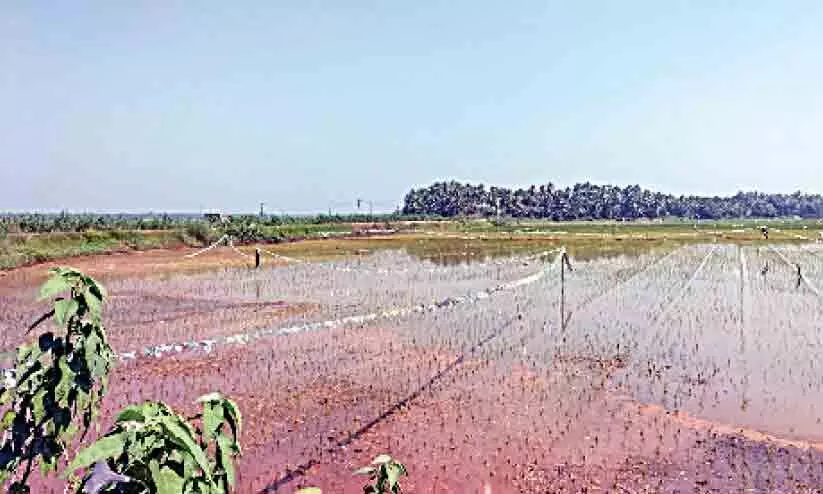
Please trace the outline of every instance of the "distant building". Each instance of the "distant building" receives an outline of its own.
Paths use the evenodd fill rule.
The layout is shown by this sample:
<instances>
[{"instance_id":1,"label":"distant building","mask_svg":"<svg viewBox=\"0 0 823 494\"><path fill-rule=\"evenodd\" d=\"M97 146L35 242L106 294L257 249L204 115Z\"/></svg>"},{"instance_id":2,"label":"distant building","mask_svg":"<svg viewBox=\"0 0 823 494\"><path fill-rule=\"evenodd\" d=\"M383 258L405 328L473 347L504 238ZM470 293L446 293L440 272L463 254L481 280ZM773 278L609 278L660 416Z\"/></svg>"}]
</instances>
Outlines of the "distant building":
<instances>
[{"instance_id":1,"label":"distant building","mask_svg":"<svg viewBox=\"0 0 823 494\"><path fill-rule=\"evenodd\" d=\"M220 212L206 212L202 215L207 221L213 225L216 224L226 224L230 222L232 216L224 214Z\"/></svg>"}]
</instances>

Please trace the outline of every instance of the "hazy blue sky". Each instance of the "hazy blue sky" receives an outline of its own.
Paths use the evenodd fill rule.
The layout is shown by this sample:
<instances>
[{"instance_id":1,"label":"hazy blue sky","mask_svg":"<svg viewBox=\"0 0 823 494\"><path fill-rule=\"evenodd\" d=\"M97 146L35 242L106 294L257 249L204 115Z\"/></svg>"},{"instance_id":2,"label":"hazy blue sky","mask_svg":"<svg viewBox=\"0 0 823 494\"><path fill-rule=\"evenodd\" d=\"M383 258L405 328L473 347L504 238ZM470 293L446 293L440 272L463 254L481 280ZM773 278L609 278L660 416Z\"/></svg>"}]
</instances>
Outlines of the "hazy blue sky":
<instances>
[{"instance_id":1,"label":"hazy blue sky","mask_svg":"<svg viewBox=\"0 0 823 494\"><path fill-rule=\"evenodd\" d=\"M408 187L450 178L505 185L586 181L641 185L673 193L724 194L751 187L776 192L823 192L823 1L779 1L478 1L197 1L100 2L8 0L0 5L0 209L198 210L202 207L254 211L262 200L272 211L346 210L357 196L372 199L384 208L399 202Z\"/></svg>"}]
</instances>

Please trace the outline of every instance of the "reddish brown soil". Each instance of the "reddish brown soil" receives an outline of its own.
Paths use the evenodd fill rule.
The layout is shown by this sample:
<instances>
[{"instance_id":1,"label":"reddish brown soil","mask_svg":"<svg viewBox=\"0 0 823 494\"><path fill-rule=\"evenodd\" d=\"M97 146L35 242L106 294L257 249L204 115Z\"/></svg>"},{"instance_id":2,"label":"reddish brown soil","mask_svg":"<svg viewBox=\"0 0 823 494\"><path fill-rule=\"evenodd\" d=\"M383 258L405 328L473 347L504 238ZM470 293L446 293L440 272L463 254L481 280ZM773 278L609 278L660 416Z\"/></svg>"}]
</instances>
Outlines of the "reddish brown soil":
<instances>
[{"instance_id":1,"label":"reddish brown soil","mask_svg":"<svg viewBox=\"0 0 823 494\"><path fill-rule=\"evenodd\" d=\"M259 302L221 301L167 296L131 295L125 298L116 293L111 298L111 304L128 304L121 310L112 312L116 314L107 321L107 328L110 344L119 352L141 352L148 345L173 344L194 340L201 341L246 332L253 329L280 326L284 319L314 310L316 306L309 304L289 304L281 301ZM46 305L23 297L7 298L0 296L0 303L9 299L18 310L7 314L0 311L0 326L7 326L0 337L4 348L13 348L29 338L26 332L28 325L46 310Z\"/></svg>"},{"instance_id":2,"label":"reddish brown soil","mask_svg":"<svg viewBox=\"0 0 823 494\"><path fill-rule=\"evenodd\" d=\"M362 492L363 479L351 477L351 471L386 451L406 463L411 474L403 483L406 493L437 493L720 492L820 492L823 481L823 444L781 438L729 425L718 424L633 401L610 387L609 376L624 363L619 359L598 360L574 355L556 355L550 368L539 370L477 358L455 364L455 351L412 346L389 328L344 328L258 340L251 344L220 347L210 354L191 353L121 362L113 373L102 419L105 428L123 405L150 399L162 400L187 414L195 413L194 399L217 389L236 400L244 414L243 455L238 468L240 493L293 492L300 486L318 485L327 493ZM119 322L111 331L111 342L121 351L136 349L149 341L156 343L180 341L193 334L202 339L276 323L284 317L313 309L309 306L224 301L212 309L182 309ZM223 267L228 257L242 263L247 260L223 248L188 261L180 250L78 259L71 263L95 276L131 276ZM15 270L1 283L5 288L18 283L30 287L39 281L45 266ZM32 492L62 492L62 481L37 482ZM153 300L164 307L169 301Z\"/></svg>"},{"instance_id":3,"label":"reddish brown soil","mask_svg":"<svg viewBox=\"0 0 823 494\"><path fill-rule=\"evenodd\" d=\"M287 317L304 313L315 308L310 304L289 304L279 301L208 300L185 296L113 291L107 306L107 326L111 344L120 352L138 351L150 344L175 343L192 339L202 340L239 333L255 328L274 326ZM189 273L234 267L251 266L250 261L227 248L218 248L193 258L184 257L196 249L156 250L73 258L65 261L55 261L4 272L0 282L0 327L4 330L0 336L0 351L12 348L26 340L26 327L47 309L46 304L36 301L36 287L45 280L51 267L69 264L80 269L104 282L117 278L162 276L177 273ZM269 266L280 261L265 259ZM4 304L15 310L3 310Z\"/></svg>"},{"instance_id":4,"label":"reddish brown soil","mask_svg":"<svg viewBox=\"0 0 823 494\"><path fill-rule=\"evenodd\" d=\"M474 383L464 378L472 372L464 369L454 382L432 391L413 403L406 412L394 415L361 438L354 448L339 452L310 470L298 484L323 486L325 492L357 492L358 482L348 473L377 454L388 451L405 460L412 474L405 485L408 492L457 493L536 493L621 492L820 492L823 456L819 449L797 441L786 441L758 433L710 423L627 400L600 386L595 375L587 375L588 369L560 367L552 380L513 369L509 375L500 377L482 365Z\"/></svg>"},{"instance_id":5,"label":"reddish brown soil","mask_svg":"<svg viewBox=\"0 0 823 494\"><path fill-rule=\"evenodd\" d=\"M227 247L219 247L192 258L185 257L200 250L195 248L163 249L121 252L56 260L0 272L0 295L5 291L36 286L46 280L48 268L69 265L77 268L94 277L105 279L128 277L147 277L175 273L188 273L235 267L252 266L255 260L250 257L243 257ZM268 256L264 261L267 265L283 263ZM253 249L243 247L243 251L253 256Z\"/></svg>"},{"instance_id":6,"label":"reddish brown soil","mask_svg":"<svg viewBox=\"0 0 823 494\"><path fill-rule=\"evenodd\" d=\"M304 313L315 308L311 304L298 304L292 305L281 302L243 302L219 306L209 310L192 311L167 317L162 316L145 320L130 321L112 325L109 331L112 346L123 352L140 351L150 342L156 344L177 343L194 339L203 340L246 332L251 329L277 326L287 317Z\"/></svg>"},{"instance_id":7,"label":"reddish brown soil","mask_svg":"<svg viewBox=\"0 0 823 494\"><path fill-rule=\"evenodd\" d=\"M105 417L111 417L116 408L140 399L160 399L189 412L196 397L212 390L221 390L237 401L243 413L246 426L243 436L244 458L240 466L241 492L256 492L300 465L328 455L328 451L386 410L418 386L417 379L433 374L437 367L454 357L398 343L385 343L396 339L391 331L380 329L340 329L318 333L307 333L263 340L254 345L218 348L209 356L188 354L158 360L144 359L119 365L112 379L111 389L118 391L107 400Z\"/></svg>"},{"instance_id":8,"label":"reddish brown soil","mask_svg":"<svg viewBox=\"0 0 823 494\"><path fill-rule=\"evenodd\" d=\"M599 361L571 356L557 358L555 367L547 372L471 359L452 367L454 353L414 347L399 341L395 332L385 329L339 329L267 339L249 346L222 347L210 355L193 354L123 363L114 372L103 418L105 424L122 405L146 399L160 399L191 415L196 397L218 388L237 401L244 415L243 456L239 466L239 493L293 492L300 486L317 485L325 492L361 492L364 479L351 476L351 471L386 451L406 462L411 474L404 482L404 493L739 492L813 492L820 485L823 454L813 447L714 424L638 403L609 390L607 376L621 365L619 360ZM448 367L449 371L433 381L427 379Z\"/></svg>"},{"instance_id":9,"label":"reddish brown soil","mask_svg":"<svg viewBox=\"0 0 823 494\"><path fill-rule=\"evenodd\" d=\"M455 353L415 347L403 342L392 329L356 328L275 337L247 345L220 347L211 354L187 353L169 358L123 362L114 370L102 420L108 426L115 412L127 403L159 398L187 414L195 413L194 399L207 392L219 389L237 401L244 416L243 455L239 467L239 493L293 492L300 486L315 485L330 493L362 492L363 479L353 477L350 472L385 451L405 461L411 474L403 483L406 493L751 492L816 492L821 483L823 455L815 446L718 425L635 402L610 390L607 376L621 365L619 360L598 361L569 355L557 359L554 368L542 371L472 359L453 366ZM35 485L35 492L61 492L59 480ZM450 369L431 382L429 378L444 369Z\"/></svg>"}]
</instances>

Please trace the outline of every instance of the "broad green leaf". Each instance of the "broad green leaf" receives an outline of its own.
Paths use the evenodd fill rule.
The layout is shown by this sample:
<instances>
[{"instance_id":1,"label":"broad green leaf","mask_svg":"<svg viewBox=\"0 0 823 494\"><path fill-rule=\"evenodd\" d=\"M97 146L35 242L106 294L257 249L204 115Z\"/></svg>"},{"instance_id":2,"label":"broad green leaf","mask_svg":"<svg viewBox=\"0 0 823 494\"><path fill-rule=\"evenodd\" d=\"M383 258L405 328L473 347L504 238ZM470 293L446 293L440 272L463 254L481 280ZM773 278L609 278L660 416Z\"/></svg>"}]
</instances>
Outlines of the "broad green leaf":
<instances>
[{"instance_id":1,"label":"broad green leaf","mask_svg":"<svg viewBox=\"0 0 823 494\"><path fill-rule=\"evenodd\" d=\"M59 403L63 404L68 397L69 393L74 382L75 374L68 365L65 358L60 358L58 364L60 372L60 379L55 388L55 398Z\"/></svg>"},{"instance_id":2,"label":"broad green leaf","mask_svg":"<svg viewBox=\"0 0 823 494\"><path fill-rule=\"evenodd\" d=\"M39 300L42 300L50 298L58 294L63 293L71 289L71 285L61 274L55 274L42 285L39 294Z\"/></svg>"},{"instance_id":3,"label":"broad green leaf","mask_svg":"<svg viewBox=\"0 0 823 494\"><path fill-rule=\"evenodd\" d=\"M198 468L197 464L190 454L181 454L181 452L177 450L174 450L174 455L178 456L183 466L184 476L185 478L190 479L196 472Z\"/></svg>"},{"instance_id":4,"label":"broad green leaf","mask_svg":"<svg viewBox=\"0 0 823 494\"><path fill-rule=\"evenodd\" d=\"M85 301L92 318L95 322L99 322L102 314L102 300L93 295L88 289L83 292Z\"/></svg>"},{"instance_id":5,"label":"broad green leaf","mask_svg":"<svg viewBox=\"0 0 823 494\"><path fill-rule=\"evenodd\" d=\"M221 465L226 474L229 485L233 487L235 486L235 473L233 461L234 460L232 452L233 448L233 442L224 435L220 434L217 438L218 450L220 457L219 457Z\"/></svg>"},{"instance_id":6,"label":"broad green leaf","mask_svg":"<svg viewBox=\"0 0 823 494\"><path fill-rule=\"evenodd\" d=\"M60 275L68 277L75 278L80 277L81 273L78 269L68 266L58 266L50 269L49 271Z\"/></svg>"},{"instance_id":7,"label":"broad green leaf","mask_svg":"<svg viewBox=\"0 0 823 494\"><path fill-rule=\"evenodd\" d=\"M207 479L211 477L211 471L206 454L193 438L190 430L185 426L180 424L181 418L176 417L165 417L161 418L160 423L167 433L172 439L177 444L194 459L198 467L206 473Z\"/></svg>"},{"instance_id":8,"label":"broad green leaf","mask_svg":"<svg viewBox=\"0 0 823 494\"><path fill-rule=\"evenodd\" d=\"M352 475L370 475L376 472L375 468L371 466L366 466L368 467L363 467L354 471Z\"/></svg>"},{"instance_id":9,"label":"broad green leaf","mask_svg":"<svg viewBox=\"0 0 823 494\"><path fill-rule=\"evenodd\" d=\"M13 422L16 417L16 412L11 410L7 410L4 414L0 423L0 429L7 430L11 426Z\"/></svg>"},{"instance_id":10,"label":"broad green leaf","mask_svg":"<svg viewBox=\"0 0 823 494\"><path fill-rule=\"evenodd\" d=\"M388 481L390 486L395 486L399 482L399 478L405 473L405 469L400 465L396 463L391 463L386 465L386 472Z\"/></svg>"},{"instance_id":11,"label":"broad green leaf","mask_svg":"<svg viewBox=\"0 0 823 494\"><path fill-rule=\"evenodd\" d=\"M223 406L225 413L224 415L230 426L235 439L239 438L242 426L242 417L238 407L233 400L226 398L223 401Z\"/></svg>"},{"instance_id":12,"label":"broad green leaf","mask_svg":"<svg viewBox=\"0 0 823 494\"><path fill-rule=\"evenodd\" d=\"M214 483L199 477L186 477L183 494L223 494Z\"/></svg>"},{"instance_id":13,"label":"broad green leaf","mask_svg":"<svg viewBox=\"0 0 823 494\"><path fill-rule=\"evenodd\" d=\"M76 299L65 299L56 301L54 305L55 309L55 319L59 326L64 326L71 317L76 314L79 308L79 304Z\"/></svg>"},{"instance_id":14,"label":"broad green leaf","mask_svg":"<svg viewBox=\"0 0 823 494\"><path fill-rule=\"evenodd\" d=\"M146 403L138 405L129 405L116 415L116 423L131 422L145 422L147 417L153 415L150 411L149 407L150 403Z\"/></svg>"},{"instance_id":15,"label":"broad green leaf","mask_svg":"<svg viewBox=\"0 0 823 494\"><path fill-rule=\"evenodd\" d=\"M78 427L75 423L71 423L67 428L65 433L68 438L73 438L77 433L79 429Z\"/></svg>"},{"instance_id":16,"label":"broad green leaf","mask_svg":"<svg viewBox=\"0 0 823 494\"><path fill-rule=\"evenodd\" d=\"M218 392L213 392L205 395L200 396L196 401L196 403L203 403L218 402L224 399L222 395Z\"/></svg>"},{"instance_id":17,"label":"broad green leaf","mask_svg":"<svg viewBox=\"0 0 823 494\"><path fill-rule=\"evenodd\" d=\"M40 466L39 464L41 475L44 477L48 475L52 471L56 470L56 458L52 458L47 460L46 458L41 458L40 461Z\"/></svg>"},{"instance_id":18,"label":"broad green leaf","mask_svg":"<svg viewBox=\"0 0 823 494\"><path fill-rule=\"evenodd\" d=\"M32 410L34 419L38 422L42 421L46 414L44 402L46 391L44 388L35 394L32 398Z\"/></svg>"},{"instance_id":19,"label":"broad green leaf","mask_svg":"<svg viewBox=\"0 0 823 494\"><path fill-rule=\"evenodd\" d=\"M152 460L149 464L152 479L156 489L156 494L179 494L183 492L184 478L172 469L167 466L160 466L157 460Z\"/></svg>"},{"instance_id":20,"label":"broad green leaf","mask_svg":"<svg viewBox=\"0 0 823 494\"><path fill-rule=\"evenodd\" d=\"M202 415L204 430L204 434L208 440L213 440L216 436L217 432L223 422L223 408L218 405L220 404L210 403L205 403L203 409L203 417Z\"/></svg>"},{"instance_id":21,"label":"broad green leaf","mask_svg":"<svg viewBox=\"0 0 823 494\"><path fill-rule=\"evenodd\" d=\"M72 388L71 394L75 394L74 400L75 406L75 412L78 410L85 410L90 406L91 402L91 398L89 394L85 391L75 386L76 387Z\"/></svg>"},{"instance_id":22,"label":"broad green leaf","mask_svg":"<svg viewBox=\"0 0 823 494\"><path fill-rule=\"evenodd\" d=\"M0 405L4 406L8 406L12 400L15 394L14 388L2 388L0 391Z\"/></svg>"},{"instance_id":23,"label":"broad green leaf","mask_svg":"<svg viewBox=\"0 0 823 494\"><path fill-rule=\"evenodd\" d=\"M144 462L148 455L148 449L146 444L142 439L144 438L138 438L135 430L128 430L125 434L127 438L125 441L126 470L135 464Z\"/></svg>"},{"instance_id":24,"label":"broad green leaf","mask_svg":"<svg viewBox=\"0 0 823 494\"><path fill-rule=\"evenodd\" d=\"M381 494L385 494L387 490L387 478L384 472L381 471L377 476L375 484L375 492Z\"/></svg>"},{"instance_id":25,"label":"broad green leaf","mask_svg":"<svg viewBox=\"0 0 823 494\"><path fill-rule=\"evenodd\" d=\"M382 454L376 457L375 457L371 464L374 465L380 465L388 463L392 461L392 457L390 455L386 454Z\"/></svg>"},{"instance_id":26,"label":"broad green leaf","mask_svg":"<svg viewBox=\"0 0 823 494\"><path fill-rule=\"evenodd\" d=\"M227 484L225 476L221 476L216 478L214 482L214 486L212 489L212 493L217 494L229 493L230 486Z\"/></svg>"},{"instance_id":27,"label":"broad green leaf","mask_svg":"<svg viewBox=\"0 0 823 494\"><path fill-rule=\"evenodd\" d=\"M100 439L96 442L78 453L69 465L63 475L63 477L81 468L86 468L98 461L116 457L122 454L125 446L124 438L122 434L113 434L115 435L106 436Z\"/></svg>"},{"instance_id":28,"label":"broad green leaf","mask_svg":"<svg viewBox=\"0 0 823 494\"><path fill-rule=\"evenodd\" d=\"M17 358L18 362L22 362L31 359L35 359L39 357L42 353L38 345L25 344L18 347L17 352Z\"/></svg>"},{"instance_id":29,"label":"broad green leaf","mask_svg":"<svg viewBox=\"0 0 823 494\"><path fill-rule=\"evenodd\" d=\"M171 410L164 404L160 402L155 402L149 401L138 405L131 405L122 410L117 417L117 423L132 421L144 422L148 422L163 416L167 416L172 414Z\"/></svg>"},{"instance_id":30,"label":"broad green leaf","mask_svg":"<svg viewBox=\"0 0 823 494\"><path fill-rule=\"evenodd\" d=\"M96 280L90 276L84 275L82 277L83 282L91 294L102 302L107 296L107 292L103 285Z\"/></svg>"},{"instance_id":31,"label":"broad green leaf","mask_svg":"<svg viewBox=\"0 0 823 494\"><path fill-rule=\"evenodd\" d=\"M81 271L75 268L67 266L59 266L61 267L52 268L50 271L66 280L70 285L76 285L83 282L84 275Z\"/></svg>"},{"instance_id":32,"label":"broad green leaf","mask_svg":"<svg viewBox=\"0 0 823 494\"><path fill-rule=\"evenodd\" d=\"M202 396L196 401L199 403L212 403L215 407L219 407L223 410L218 414L229 424L235 437L239 436L242 424L242 418L239 409L234 401L224 397L219 392L213 392Z\"/></svg>"},{"instance_id":33,"label":"broad green leaf","mask_svg":"<svg viewBox=\"0 0 823 494\"><path fill-rule=\"evenodd\" d=\"M26 370L20 374L21 367L18 367L16 373L17 377L16 390L19 395L26 392L31 392L34 388L38 387L47 370L39 360L34 360L33 363L27 366L23 366Z\"/></svg>"}]
</instances>

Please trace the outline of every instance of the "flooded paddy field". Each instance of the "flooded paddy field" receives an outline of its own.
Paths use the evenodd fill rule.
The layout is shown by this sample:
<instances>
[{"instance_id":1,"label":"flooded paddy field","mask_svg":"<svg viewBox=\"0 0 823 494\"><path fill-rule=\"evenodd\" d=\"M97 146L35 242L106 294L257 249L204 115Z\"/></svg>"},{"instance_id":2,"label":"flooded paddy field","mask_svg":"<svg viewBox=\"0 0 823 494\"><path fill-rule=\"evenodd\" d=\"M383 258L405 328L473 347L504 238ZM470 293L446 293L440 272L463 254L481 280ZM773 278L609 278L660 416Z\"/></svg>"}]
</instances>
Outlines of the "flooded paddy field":
<instances>
[{"instance_id":1,"label":"flooded paddy field","mask_svg":"<svg viewBox=\"0 0 823 494\"><path fill-rule=\"evenodd\" d=\"M187 411L197 396L216 389L236 399L244 415L244 455L239 464L239 493L288 492L313 484L329 492L361 492L363 483L349 472L385 451L405 462L410 472L404 492L787 492L820 492L823 481L822 323L823 252L814 245L745 245L709 243L688 245L666 244L628 254L572 257L572 271L563 268L551 243L505 255L476 256L475 262L453 264L394 250L318 262L271 263L256 270L243 266L167 273L160 276L101 276L111 295L105 310L111 343L121 355L105 402L104 422L127 403L156 398ZM2 347L11 348L25 340L25 327L42 312L33 283L1 292ZM60 491L57 481L43 484L41 492Z\"/></svg>"}]
</instances>

